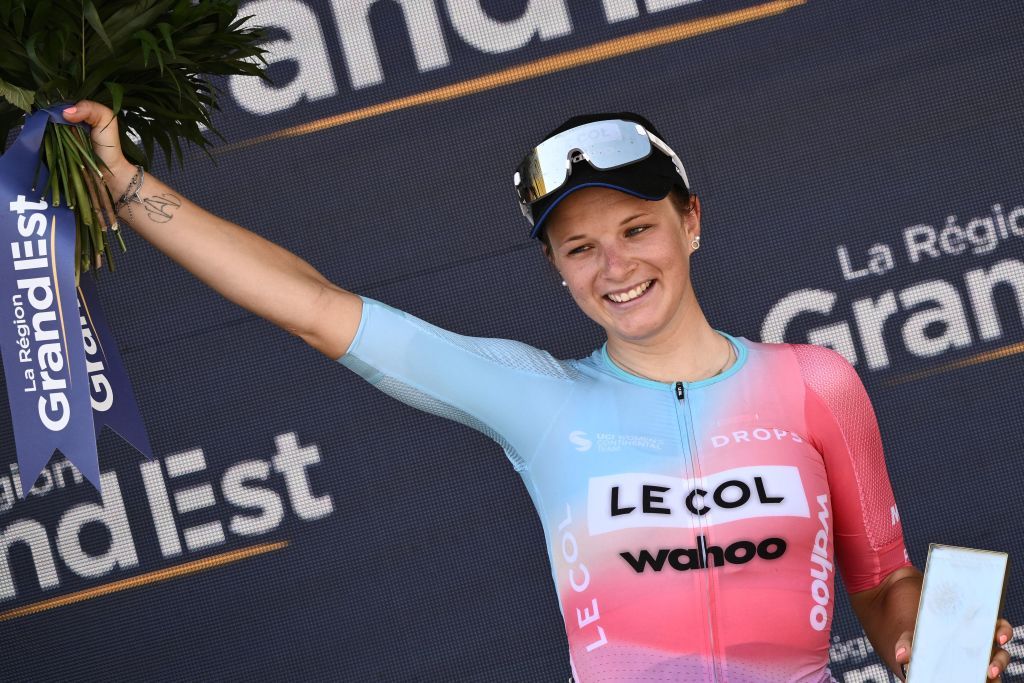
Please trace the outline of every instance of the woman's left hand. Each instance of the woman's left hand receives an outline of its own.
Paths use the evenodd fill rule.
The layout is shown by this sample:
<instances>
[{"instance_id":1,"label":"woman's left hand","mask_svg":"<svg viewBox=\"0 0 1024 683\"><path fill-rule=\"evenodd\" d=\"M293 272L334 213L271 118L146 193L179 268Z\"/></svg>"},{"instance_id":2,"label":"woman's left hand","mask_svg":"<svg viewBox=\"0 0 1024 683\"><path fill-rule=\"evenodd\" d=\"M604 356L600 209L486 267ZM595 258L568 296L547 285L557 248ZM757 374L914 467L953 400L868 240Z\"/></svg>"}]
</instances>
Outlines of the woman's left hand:
<instances>
[{"instance_id":1,"label":"woman's left hand","mask_svg":"<svg viewBox=\"0 0 1024 683\"><path fill-rule=\"evenodd\" d=\"M1009 663L1011 655L1001 647L1010 641L1013 636L1013 626L1004 618L999 618L997 624L994 639L993 653L987 673L988 680L997 682ZM906 631L898 638L895 647L896 662L902 667L909 664L913 637L913 631Z\"/></svg>"}]
</instances>

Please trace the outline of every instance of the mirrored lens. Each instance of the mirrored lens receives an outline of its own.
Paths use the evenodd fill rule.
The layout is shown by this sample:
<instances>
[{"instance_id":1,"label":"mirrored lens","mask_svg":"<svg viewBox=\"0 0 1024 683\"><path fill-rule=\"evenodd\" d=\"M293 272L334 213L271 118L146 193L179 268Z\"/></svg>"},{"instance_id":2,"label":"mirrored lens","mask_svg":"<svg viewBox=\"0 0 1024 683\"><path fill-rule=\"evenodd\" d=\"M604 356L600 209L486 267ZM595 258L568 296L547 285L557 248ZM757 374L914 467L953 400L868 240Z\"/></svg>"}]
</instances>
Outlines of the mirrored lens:
<instances>
[{"instance_id":1,"label":"mirrored lens","mask_svg":"<svg viewBox=\"0 0 1024 683\"><path fill-rule=\"evenodd\" d=\"M563 132L543 142L528 154L517 170L517 192L522 202L531 203L549 194L564 183L568 175L570 158L574 161L587 160L595 169L608 170L644 159L651 153L651 144L643 128L632 122L616 120L589 123Z\"/></svg>"},{"instance_id":2,"label":"mirrored lens","mask_svg":"<svg viewBox=\"0 0 1024 683\"><path fill-rule=\"evenodd\" d=\"M645 131L634 123L623 121L598 122L564 132L567 137L561 144L570 151L577 149L585 153L592 166L601 170L607 170L638 161L649 156L651 145Z\"/></svg>"}]
</instances>

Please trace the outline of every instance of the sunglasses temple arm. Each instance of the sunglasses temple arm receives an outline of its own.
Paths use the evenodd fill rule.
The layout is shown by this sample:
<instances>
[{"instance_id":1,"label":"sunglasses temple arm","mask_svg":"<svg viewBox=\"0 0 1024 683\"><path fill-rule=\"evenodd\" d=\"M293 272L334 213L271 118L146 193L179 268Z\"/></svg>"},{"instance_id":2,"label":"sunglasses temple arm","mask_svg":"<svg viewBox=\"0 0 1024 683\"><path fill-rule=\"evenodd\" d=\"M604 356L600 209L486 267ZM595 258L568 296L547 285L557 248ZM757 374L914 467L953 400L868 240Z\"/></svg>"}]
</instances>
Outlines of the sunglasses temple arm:
<instances>
[{"instance_id":1,"label":"sunglasses temple arm","mask_svg":"<svg viewBox=\"0 0 1024 683\"><path fill-rule=\"evenodd\" d=\"M690 185L686 172L680 160L676 154L665 142L649 131L646 132L652 143L663 153L670 157L675 167L681 176L688 190Z\"/></svg>"}]
</instances>

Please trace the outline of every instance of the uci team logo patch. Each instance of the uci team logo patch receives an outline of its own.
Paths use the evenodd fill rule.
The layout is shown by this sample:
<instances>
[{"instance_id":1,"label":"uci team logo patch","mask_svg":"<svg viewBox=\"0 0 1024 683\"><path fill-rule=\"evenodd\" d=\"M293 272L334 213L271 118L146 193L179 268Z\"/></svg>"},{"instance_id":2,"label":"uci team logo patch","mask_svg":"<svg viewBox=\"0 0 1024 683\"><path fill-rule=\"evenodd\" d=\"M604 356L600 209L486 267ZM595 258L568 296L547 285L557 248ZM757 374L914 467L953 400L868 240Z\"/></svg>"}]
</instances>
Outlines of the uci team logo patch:
<instances>
[{"instance_id":1,"label":"uci team logo patch","mask_svg":"<svg viewBox=\"0 0 1024 683\"><path fill-rule=\"evenodd\" d=\"M605 432L596 432L592 434L581 430L576 430L568 433L568 440L578 452L587 452L593 448L597 451L604 452L617 452L632 449L641 449L655 451L662 451L667 440L644 435L617 434Z\"/></svg>"}]
</instances>

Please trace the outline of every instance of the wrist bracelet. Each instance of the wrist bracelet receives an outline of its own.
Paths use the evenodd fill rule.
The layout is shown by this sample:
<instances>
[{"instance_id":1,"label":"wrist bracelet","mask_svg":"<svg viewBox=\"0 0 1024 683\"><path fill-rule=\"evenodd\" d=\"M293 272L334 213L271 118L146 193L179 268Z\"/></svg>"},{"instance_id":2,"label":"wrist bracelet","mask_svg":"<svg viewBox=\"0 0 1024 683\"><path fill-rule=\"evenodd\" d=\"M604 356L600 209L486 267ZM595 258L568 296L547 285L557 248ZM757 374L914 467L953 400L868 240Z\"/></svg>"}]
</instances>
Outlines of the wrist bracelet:
<instances>
[{"instance_id":1,"label":"wrist bracelet","mask_svg":"<svg viewBox=\"0 0 1024 683\"><path fill-rule=\"evenodd\" d=\"M144 181L144 168L140 165L136 165L136 172L131 179L124 193L117 201L114 206L114 211L116 215L122 207L127 207L130 220L132 218L131 203L142 203L139 193Z\"/></svg>"}]
</instances>

